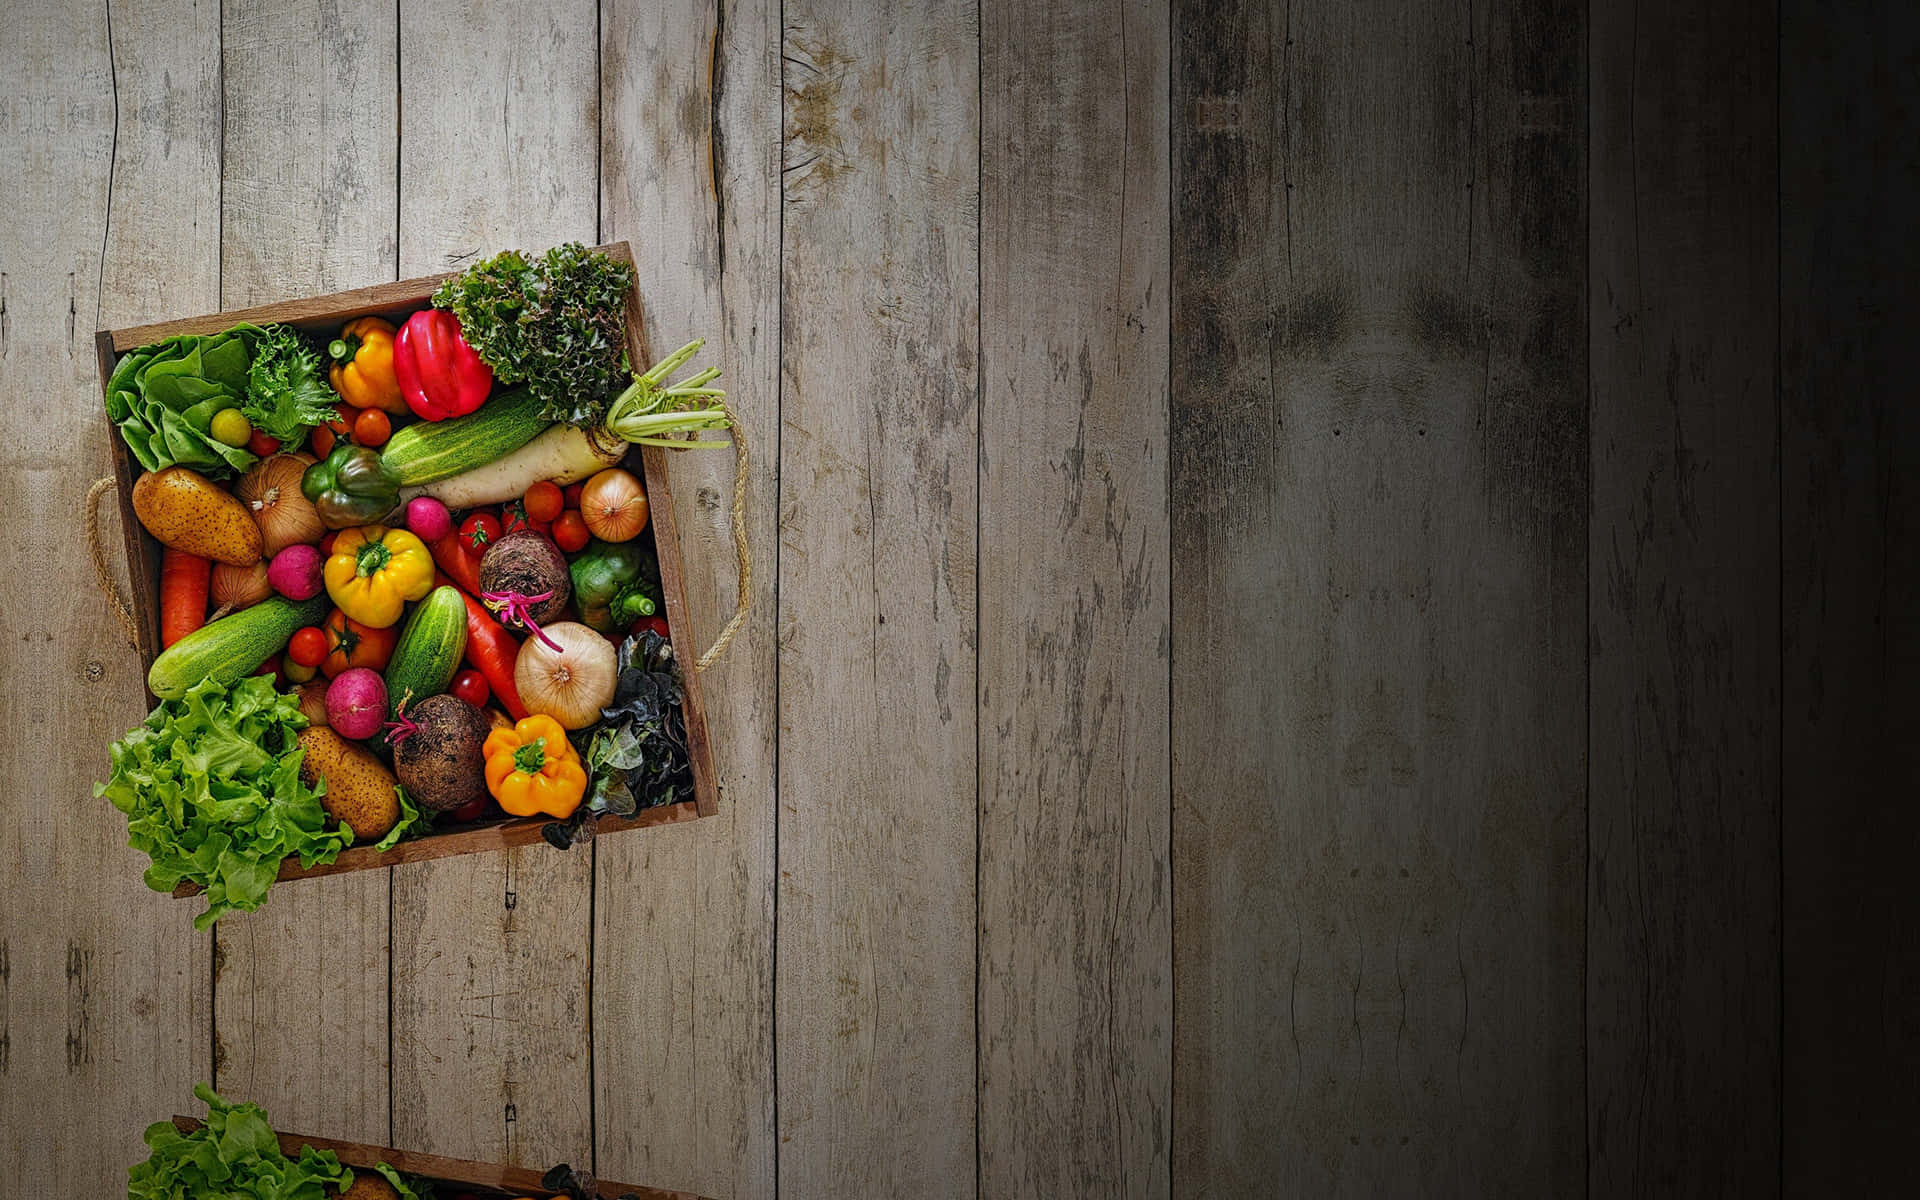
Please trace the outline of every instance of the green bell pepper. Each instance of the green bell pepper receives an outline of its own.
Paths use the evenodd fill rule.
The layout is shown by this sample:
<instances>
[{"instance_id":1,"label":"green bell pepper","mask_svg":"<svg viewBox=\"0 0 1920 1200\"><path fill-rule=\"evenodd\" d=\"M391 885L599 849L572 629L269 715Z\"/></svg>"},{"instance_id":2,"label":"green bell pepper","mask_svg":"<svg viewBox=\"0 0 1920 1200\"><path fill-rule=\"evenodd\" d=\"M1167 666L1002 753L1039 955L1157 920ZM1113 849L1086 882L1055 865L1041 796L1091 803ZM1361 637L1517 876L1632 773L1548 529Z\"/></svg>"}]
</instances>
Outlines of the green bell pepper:
<instances>
[{"instance_id":1,"label":"green bell pepper","mask_svg":"<svg viewBox=\"0 0 1920 1200\"><path fill-rule=\"evenodd\" d=\"M323 524L330 529L342 529L375 523L394 509L398 501L399 481L377 450L342 441L323 461L308 468L302 478L302 492L315 506Z\"/></svg>"},{"instance_id":2,"label":"green bell pepper","mask_svg":"<svg viewBox=\"0 0 1920 1200\"><path fill-rule=\"evenodd\" d=\"M603 634L622 630L641 617L656 613L660 600L660 577L657 561L638 540L611 544L595 538L584 552L572 560L569 570L575 602L584 623Z\"/></svg>"}]
</instances>

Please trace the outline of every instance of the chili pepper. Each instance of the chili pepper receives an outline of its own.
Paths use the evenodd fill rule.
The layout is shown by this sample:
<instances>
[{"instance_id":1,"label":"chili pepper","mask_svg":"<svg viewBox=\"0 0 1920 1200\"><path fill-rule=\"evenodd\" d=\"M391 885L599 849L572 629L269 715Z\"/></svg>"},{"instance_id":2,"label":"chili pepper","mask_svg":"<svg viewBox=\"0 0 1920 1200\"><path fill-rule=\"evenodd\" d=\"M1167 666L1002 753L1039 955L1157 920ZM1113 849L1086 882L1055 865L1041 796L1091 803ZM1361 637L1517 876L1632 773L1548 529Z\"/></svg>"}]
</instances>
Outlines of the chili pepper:
<instances>
[{"instance_id":1,"label":"chili pepper","mask_svg":"<svg viewBox=\"0 0 1920 1200\"><path fill-rule=\"evenodd\" d=\"M654 614L659 604L660 579L657 563L640 542L606 543L595 538L584 552L573 559L569 568L574 597L582 622L605 635L625 628L638 618Z\"/></svg>"},{"instance_id":2,"label":"chili pepper","mask_svg":"<svg viewBox=\"0 0 1920 1200\"><path fill-rule=\"evenodd\" d=\"M393 361L401 395L410 409L423 420L436 421L464 415L478 408L492 390L493 372L461 337L459 321L453 314L436 308L414 313L397 334Z\"/></svg>"},{"instance_id":3,"label":"chili pepper","mask_svg":"<svg viewBox=\"0 0 1920 1200\"><path fill-rule=\"evenodd\" d=\"M530 715L518 695L514 672L520 644L513 634L498 623L493 616L473 595L461 589L461 595L467 611L467 639L464 657L486 680L495 698L515 720ZM444 575L435 575L436 586L452 582Z\"/></svg>"},{"instance_id":4,"label":"chili pepper","mask_svg":"<svg viewBox=\"0 0 1920 1200\"><path fill-rule=\"evenodd\" d=\"M460 588L474 596L483 590L479 580L480 553L473 551L469 542L456 531L427 543L429 549L439 570L445 573Z\"/></svg>"},{"instance_id":5,"label":"chili pepper","mask_svg":"<svg viewBox=\"0 0 1920 1200\"><path fill-rule=\"evenodd\" d=\"M490 792L508 814L529 817L541 813L558 818L569 817L582 801L587 783L585 771L562 726L550 716L538 714L519 720L512 729L497 729L490 733L483 744L484 775Z\"/></svg>"},{"instance_id":6,"label":"chili pepper","mask_svg":"<svg viewBox=\"0 0 1920 1200\"><path fill-rule=\"evenodd\" d=\"M329 379L336 392L350 404L360 408L375 408L391 414L402 415L408 412L395 371L395 327L384 319L368 316L348 322L327 349L333 364L329 370Z\"/></svg>"},{"instance_id":7,"label":"chili pepper","mask_svg":"<svg viewBox=\"0 0 1920 1200\"><path fill-rule=\"evenodd\" d=\"M341 531L322 570L329 596L347 617L376 628L390 627L400 619L405 602L424 598L433 588L433 564L430 554L418 537L408 531L371 525Z\"/></svg>"},{"instance_id":8,"label":"chili pepper","mask_svg":"<svg viewBox=\"0 0 1920 1200\"><path fill-rule=\"evenodd\" d=\"M342 529L367 524L384 516L397 505L399 483L376 450L342 441L321 461L307 468L302 477L302 492L314 504L323 524L332 529Z\"/></svg>"}]
</instances>

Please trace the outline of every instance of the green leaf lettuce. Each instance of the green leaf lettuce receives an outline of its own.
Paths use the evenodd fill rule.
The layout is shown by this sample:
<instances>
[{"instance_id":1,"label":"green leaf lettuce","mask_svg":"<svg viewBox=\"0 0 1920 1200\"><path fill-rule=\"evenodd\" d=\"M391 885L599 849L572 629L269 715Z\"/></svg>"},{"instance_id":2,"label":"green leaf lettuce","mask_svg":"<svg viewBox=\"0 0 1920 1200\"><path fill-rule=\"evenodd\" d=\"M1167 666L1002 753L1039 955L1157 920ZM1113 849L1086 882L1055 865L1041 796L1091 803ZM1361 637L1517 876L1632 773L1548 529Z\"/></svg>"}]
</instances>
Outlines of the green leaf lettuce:
<instances>
[{"instance_id":1,"label":"green leaf lettuce","mask_svg":"<svg viewBox=\"0 0 1920 1200\"><path fill-rule=\"evenodd\" d=\"M229 687L211 679L200 681L181 699L166 701L110 749L111 777L94 789L128 817L129 845L148 854L147 886L166 892L185 880L205 887L208 907L193 923L204 930L230 911L256 909L265 899L283 858L297 855L304 866L331 861L352 842L352 832L331 822L319 800L325 784L310 788L298 776L303 754L295 735L307 723L294 697L276 692L269 676L248 676Z\"/></svg>"}]
</instances>

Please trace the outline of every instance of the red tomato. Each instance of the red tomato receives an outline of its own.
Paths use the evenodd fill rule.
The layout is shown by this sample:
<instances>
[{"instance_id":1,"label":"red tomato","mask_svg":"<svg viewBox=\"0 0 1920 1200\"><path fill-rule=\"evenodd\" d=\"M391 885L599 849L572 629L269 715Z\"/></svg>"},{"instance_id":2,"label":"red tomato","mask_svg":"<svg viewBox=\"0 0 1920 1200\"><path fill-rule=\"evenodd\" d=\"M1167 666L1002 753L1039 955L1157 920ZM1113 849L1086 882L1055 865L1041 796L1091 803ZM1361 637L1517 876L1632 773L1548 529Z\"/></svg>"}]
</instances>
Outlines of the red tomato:
<instances>
[{"instance_id":1,"label":"red tomato","mask_svg":"<svg viewBox=\"0 0 1920 1200\"><path fill-rule=\"evenodd\" d=\"M566 486L563 490L564 507L568 509L578 509L580 506L584 482L577 482Z\"/></svg>"},{"instance_id":2,"label":"red tomato","mask_svg":"<svg viewBox=\"0 0 1920 1200\"><path fill-rule=\"evenodd\" d=\"M336 435L326 425L314 427L311 433L311 441L312 451L316 458L323 460L330 454L335 445Z\"/></svg>"},{"instance_id":3,"label":"red tomato","mask_svg":"<svg viewBox=\"0 0 1920 1200\"><path fill-rule=\"evenodd\" d=\"M472 669L463 669L456 674L452 680L449 689L452 694L478 708L485 706L491 695L490 687L481 673Z\"/></svg>"},{"instance_id":4,"label":"red tomato","mask_svg":"<svg viewBox=\"0 0 1920 1200\"><path fill-rule=\"evenodd\" d=\"M550 481L543 480L532 484L523 496L523 507L530 520L551 522L564 510L564 498L561 488Z\"/></svg>"},{"instance_id":5,"label":"red tomato","mask_svg":"<svg viewBox=\"0 0 1920 1200\"><path fill-rule=\"evenodd\" d=\"M318 544L323 557L330 556L339 531L334 530L326 533Z\"/></svg>"},{"instance_id":6,"label":"red tomato","mask_svg":"<svg viewBox=\"0 0 1920 1200\"><path fill-rule=\"evenodd\" d=\"M502 536L503 531L500 521L490 513L477 511L472 513L464 520L459 529L460 536L476 555L483 554L487 547Z\"/></svg>"},{"instance_id":7,"label":"red tomato","mask_svg":"<svg viewBox=\"0 0 1920 1200\"><path fill-rule=\"evenodd\" d=\"M562 513L553 523L551 536L561 550L568 553L578 552L588 544L591 535L580 513L575 510L569 510Z\"/></svg>"},{"instance_id":8,"label":"red tomato","mask_svg":"<svg viewBox=\"0 0 1920 1200\"><path fill-rule=\"evenodd\" d=\"M353 438L356 443L363 446L375 447L385 444L391 433L391 424L386 412L376 408L368 408L360 412L353 422Z\"/></svg>"},{"instance_id":9,"label":"red tomato","mask_svg":"<svg viewBox=\"0 0 1920 1200\"><path fill-rule=\"evenodd\" d=\"M502 528L504 533L512 533L525 529L529 529L547 536L550 532L551 521L532 519L521 501L512 501L502 507Z\"/></svg>"},{"instance_id":10,"label":"red tomato","mask_svg":"<svg viewBox=\"0 0 1920 1200\"><path fill-rule=\"evenodd\" d=\"M483 797L474 800L449 812L449 818L456 822L471 822L479 819L484 815L486 807L486 801ZM458 1196L454 1200L461 1200Z\"/></svg>"},{"instance_id":11,"label":"red tomato","mask_svg":"<svg viewBox=\"0 0 1920 1200\"><path fill-rule=\"evenodd\" d=\"M327 635L320 627L305 627L295 633L289 643L288 656L302 667L312 668L320 666L331 649Z\"/></svg>"},{"instance_id":12,"label":"red tomato","mask_svg":"<svg viewBox=\"0 0 1920 1200\"><path fill-rule=\"evenodd\" d=\"M256 455L262 457L267 457L277 452L281 446L280 441L256 428L250 435L247 448Z\"/></svg>"},{"instance_id":13,"label":"red tomato","mask_svg":"<svg viewBox=\"0 0 1920 1200\"><path fill-rule=\"evenodd\" d=\"M368 627L347 617L336 607L322 625L329 649L321 668L330 680L348 668L367 667L377 672L385 670L400 635L398 626L379 629Z\"/></svg>"},{"instance_id":14,"label":"red tomato","mask_svg":"<svg viewBox=\"0 0 1920 1200\"><path fill-rule=\"evenodd\" d=\"M253 674L263 676L271 676L274 680L276 688L286 682L280 668L281 661L280 657L276 655L265 661Z\"/></svg>"},{"instance_id":15,"label":"red tomato","mask_svg":"<svg viewBox=\"0 0 1920 1200\"><path fill-rule=\"evenodd\" d=\"M670 637L670 631L664 615L656 614L641 617L634 622L630 628L630 633L635 634L650 630L659 634L663 637Z\"/></svg>"}]
</instances>

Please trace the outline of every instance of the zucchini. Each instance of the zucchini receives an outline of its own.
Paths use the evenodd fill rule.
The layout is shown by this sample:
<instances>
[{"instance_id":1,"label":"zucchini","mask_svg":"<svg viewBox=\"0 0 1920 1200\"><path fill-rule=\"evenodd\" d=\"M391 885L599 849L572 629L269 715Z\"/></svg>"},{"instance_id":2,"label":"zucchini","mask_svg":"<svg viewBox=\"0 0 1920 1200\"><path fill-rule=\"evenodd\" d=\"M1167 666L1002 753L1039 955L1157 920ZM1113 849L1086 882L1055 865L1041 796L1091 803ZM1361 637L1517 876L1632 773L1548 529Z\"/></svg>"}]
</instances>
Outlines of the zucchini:
<instances>
[{"instance_id":1,"label":"zucchini","mask_svg":"<svg viewBox=\"0 0 1920 1200\"><path fill-rule=\"evenodd\" d=\"M455 476L513 453L549 426L539 402L523 387L494 396L469 415L441 421L420 421L408 425L393 434L380 456L402 486L416 486Z\"/></svg>"},{"instance_id":2,"label":"zucchini","mask_svg":"<svg viewBox=\"0 0 1920 1200\"><path fill-rule=\"evenodd\" d=\"M252 673L269 658L283 650L294 633L305 626L318 625L327 615L333 603L325 593L300 603L276 596L210 623L180 639L156 658L149 671L148 688L159 699L178 699L203 678L213 678L230 685Z\"/></svg>"},{"instance_id":3,"label":"zucchini","mask_svg":"<svg viewBox=\"0 0 1920 1200\"><path fill-rule=\"evenodd\" d=\"M391 717L397 719L398 708L409 696L416 701L445 692L458 668L467 642L467 608L458 588L442 584L417 605L403 629L384 673Z\"/></svg>"}]
</instances>

